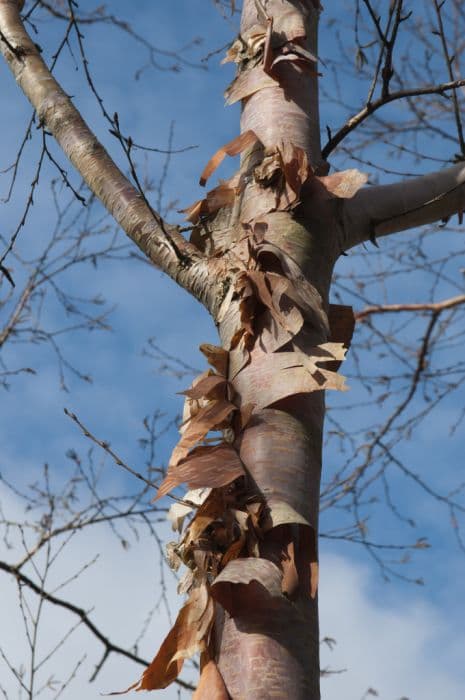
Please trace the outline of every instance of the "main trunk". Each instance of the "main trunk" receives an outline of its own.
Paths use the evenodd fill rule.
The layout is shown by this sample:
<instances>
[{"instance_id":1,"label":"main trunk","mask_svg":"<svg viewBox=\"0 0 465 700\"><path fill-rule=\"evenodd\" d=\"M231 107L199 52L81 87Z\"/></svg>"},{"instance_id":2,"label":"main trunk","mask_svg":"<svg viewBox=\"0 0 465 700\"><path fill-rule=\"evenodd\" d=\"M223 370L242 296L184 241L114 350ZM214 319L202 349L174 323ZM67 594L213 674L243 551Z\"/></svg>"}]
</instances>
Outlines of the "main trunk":
<instances>
[{"instance_id":1,"label":"main trunk","mask_svg":"<svg viewBox=\"0 0 465 700\"><path fill-rule=\"evenodd\" d=\"M277 401L271 406L255 412L236 442L241 458L251 477L253 497L263 498L272 513L281 511L284 503L298 515L276 518L260 544L260 557L276 564L284 571L292 551L295 560L298 582L279 599L271 597L265 576L252 594L245 595L245 585L232 587L226 611L219 605L215 630L216 659L227 689L233 700L280 698L296 700L317 700L319 696L319 632L317 596L311 597L310 562L316 558L316 548L324 408L324 391L302 393ZM263 145L265 156L274 149L297 146L305 152L314 171L322 172L319 131L316 64L296 60L277 61L273 76L276 82L243 99L241 132L253 131ZM271 213L261 199L270 196L267 188L245 187L239 211L234 212L235 237L239 251L241 243L240 229L261 227L267 239L296 262L307 280L319 293L327 310L331 272L336 254L333 241L333 217L325 200L307 198L309 205ZM273 56L292 55L293 46L305 48L315 57L318 13L311 1L273 0L266 3L244 0L240 35L246 38L254 24L273 21L273 30L281 33L281 40L275 43ZM264 375L262 360L268 349L256 341L250 351L250 362L236 375L237 365L233 361L229 376L241 406L260 405L260 396L270 378ZM324 327L308 320L297 336L278 350L286 351L296 346L305 352L327 340ZM223 346L229 350L239 312L233 305L219 327ZM243 155L242 169L250 167L250 161L263 162L263 151ZM275 259L262 257L262 269L276 270ZM311 525L311 536L303 534L299 518ZM299 24L305 25L305 37L300 36ZM260 4L268 17L260 16ZM247 66L239 65L239 75ZM283 53L288 45L291 54Z\"/></svg>"}]
</instances>

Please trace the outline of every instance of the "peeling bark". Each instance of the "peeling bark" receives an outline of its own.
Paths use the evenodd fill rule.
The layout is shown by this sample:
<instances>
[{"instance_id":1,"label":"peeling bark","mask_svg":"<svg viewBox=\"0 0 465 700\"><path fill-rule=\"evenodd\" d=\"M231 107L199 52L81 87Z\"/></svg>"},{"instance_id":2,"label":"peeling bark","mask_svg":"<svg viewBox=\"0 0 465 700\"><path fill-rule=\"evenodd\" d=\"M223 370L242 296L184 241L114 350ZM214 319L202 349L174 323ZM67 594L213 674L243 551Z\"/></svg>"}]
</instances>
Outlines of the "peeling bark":
<instances>
[{"instance_id":1,"label":"peeling bark","mask_svg":"<svg viewBox=\"0 0 465 700\"><path fill-rule=\"evenodd\" d=\"M223 612L219 608L215 639L215 657L229 694L235 700L276 698L302 700L319 699L319 643L317 602L301 584L292 600L284 594L271 598L274 584L266 576L252 587L246 585L248 558L233 561L237 570L234 584L230 583L228 594L232 601ZM292 547L299 548L299 522L304 522L317 533L322 436L324 409L323 391L283 399L272 407L255 411L237 440L240 457L250 476L250 498L263 498L270 513L285 505ZM317 291L326 311L332 267L338 254L331 231L335 232L336 222L332 203L318 201L310 191L305 207L297 208L296 214L279 211L256 217L269 193L264 185L243 194L236 221L240 231L242 222L255 214L254 221L264 222L266 239L298 265L304 277ZM262 88L243 101L241 130L253 130L267 149L281 143L292 144L304 149L314 170L321 168L316 73L300 70L292 61L283 61L279 68L276 85ZM297 30L299 44L315 56L318 13L306 3L274 0L265 4L268 15L273 17L273 27L279 26L281 16L287 13L288 27L304 27L305 39ZM255 357L258 362L264 351L258 344L251 352L246 369L239 371L238 349L230 351L230 380L239 402L260 404L260 369L253 384L248 377L254 375ZM264 561L281 563L283 555L282 528L272 526L259 548ZM314 321L307 320L299 336L306 349L327 339L324 328L314 324L319 316L319 302L315 296ZM241 313L238 302L233 301L219 327L223 347L229 348ZM256 2L245 0L240 31L244 36L259 19ZM237 242L231 241L233 251L240 256L240 233ZM258 164L262 156L256 153L251 156ZM248 166L247 155L243 159L243 167Z\"/></svg>"}]
</instances>

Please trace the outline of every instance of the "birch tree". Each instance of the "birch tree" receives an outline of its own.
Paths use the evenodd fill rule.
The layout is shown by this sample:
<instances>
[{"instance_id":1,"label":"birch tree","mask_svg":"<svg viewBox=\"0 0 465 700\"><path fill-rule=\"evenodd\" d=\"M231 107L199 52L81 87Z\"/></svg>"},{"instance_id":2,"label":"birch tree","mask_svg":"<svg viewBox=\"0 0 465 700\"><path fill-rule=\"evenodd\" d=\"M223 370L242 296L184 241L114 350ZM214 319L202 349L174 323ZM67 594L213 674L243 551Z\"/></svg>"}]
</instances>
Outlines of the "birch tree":
<instances>
[{"instance_id":1,"label":"birch tree","mask_svg":"<svg viewBox=\"0 0 465 700\"><path fill-rule=\"evenodd\" d=\"M331 173L328 157L348 136L389 103L432 95L450 95L461 148L463 143L457 90L465 85L454 73L454 57L447 51L440 5L433 1L448 66L444 83L393 88L393 51L399 30L409 15L401 0L391 2L385 26L369 1L364 2L379 48L372 85L365 104L322 146L319 113L319 79L318 22L325 11L318 0L243 0L239 33L228 49L224 60L236 64L238 74L226 92L226 104L242 103L239 133L213 155L201 174L200 183L206 185L225 156L241 155L239 172L210 190L185 212L191 229L189 241L180 227L168 224L150 203L140 183L132 159L132 141L122 133L117 116L106 115L127 156L132 176L129 180L103 148L41 56L24 23L22 1L0 0L0 47L19 87L33 105L40 127L54 137L89 188L148 259L206 307L218 330L220 344L200 347L210 366L187 390L180 438L172 453L166 475L156 494L157 499L186 483L190 490L171 515L180 529L180 541L169 550L172 567L185 567L180 590L188 596L171 630L143 676L131 688L153 690L166 687L178 677L185 658L201 653L201 675L195 698L319 698L318 540L325 390L345 391L346 385L339 368L350 346L355 320L349 305L330 305L329 296L336 263L349 250L422 225L440 221L462 211L465 199L465 169L462 163L426 175L387 185L367 185L368 176L354 168ZM431 305L432 319L465 301L462 295ZM74 2L64 7L71 28L77 25ZM363 319L378 311L370 307L363 312ZM2 273L9 275L3 258Z\"/></svg>"}]
</instances>

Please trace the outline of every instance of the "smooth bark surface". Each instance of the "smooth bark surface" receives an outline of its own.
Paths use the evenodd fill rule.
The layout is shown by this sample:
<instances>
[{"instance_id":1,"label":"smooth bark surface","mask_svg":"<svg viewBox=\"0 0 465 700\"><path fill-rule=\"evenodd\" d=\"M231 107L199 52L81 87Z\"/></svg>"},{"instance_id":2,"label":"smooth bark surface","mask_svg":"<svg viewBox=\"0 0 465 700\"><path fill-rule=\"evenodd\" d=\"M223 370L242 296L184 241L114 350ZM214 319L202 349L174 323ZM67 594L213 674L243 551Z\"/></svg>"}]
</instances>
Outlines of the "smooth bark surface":
<instances>
[{"instance_id":1,"label":"smooth bark surface","mask_svg":"<svg viewBox=\"0 0 465 700\"><path fill-rule=\"evenodd\" d=\"M346 201L344 205L343 218L344 225L342 245L345 250L367 240L374 236L378 237L443 220L462 210L465 206L465 165L461 163L455 166L395 184L363 188L353 198Z\"/></svg>"}]
</instances>

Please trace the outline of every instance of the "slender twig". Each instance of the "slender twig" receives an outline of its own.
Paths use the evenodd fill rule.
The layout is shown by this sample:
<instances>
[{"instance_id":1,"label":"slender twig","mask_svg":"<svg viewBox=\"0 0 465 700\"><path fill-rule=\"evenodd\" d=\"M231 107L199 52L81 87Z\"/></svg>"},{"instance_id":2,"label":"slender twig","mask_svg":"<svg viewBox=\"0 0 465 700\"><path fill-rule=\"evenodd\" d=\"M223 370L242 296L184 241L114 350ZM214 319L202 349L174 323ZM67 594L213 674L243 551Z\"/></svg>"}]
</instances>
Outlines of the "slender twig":
<instances>
[{"instance_id":1,"label":"slender twig","mask_svg":"<svg viewBox=\"0 0 465 700\"><path fill-rule=\"evenodd\" d=\"M370 315L379 314L401 312L410 312L429 311L438 312L458 306L465 303L465 295L458 295L458 296L439 302L408 304L397 304L375 305L369 306L354 314L357 322L361 322Z\"/></svg>"}]
</instances>

